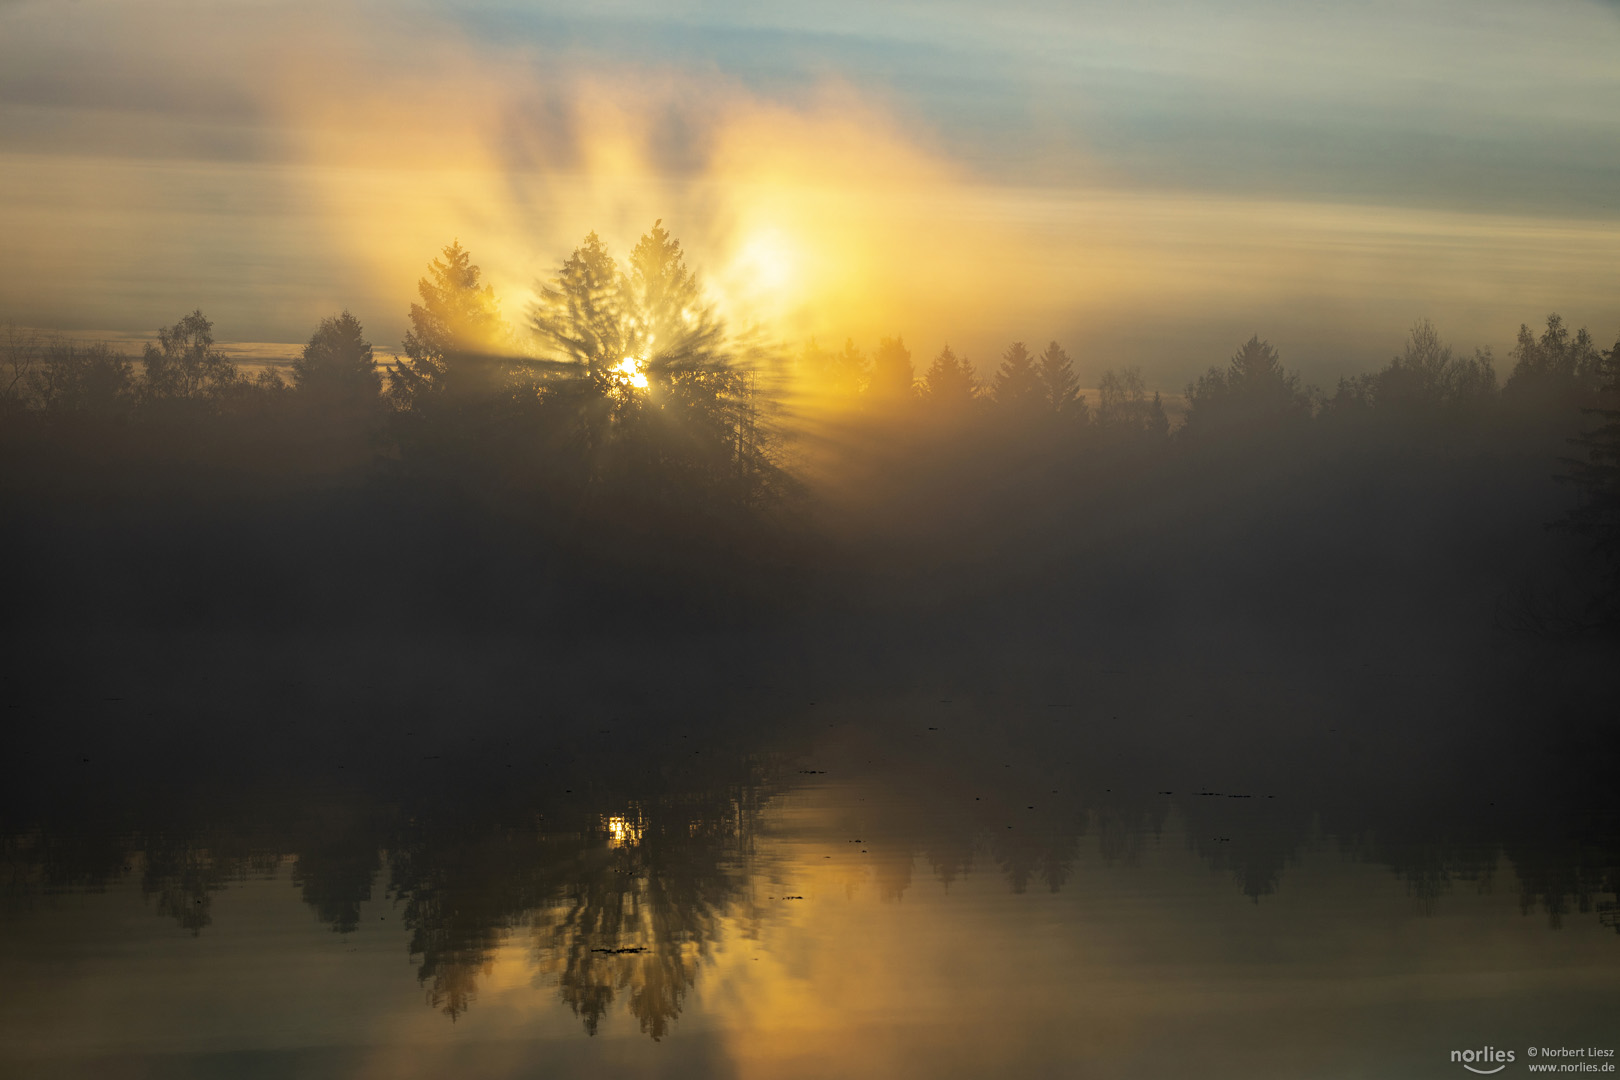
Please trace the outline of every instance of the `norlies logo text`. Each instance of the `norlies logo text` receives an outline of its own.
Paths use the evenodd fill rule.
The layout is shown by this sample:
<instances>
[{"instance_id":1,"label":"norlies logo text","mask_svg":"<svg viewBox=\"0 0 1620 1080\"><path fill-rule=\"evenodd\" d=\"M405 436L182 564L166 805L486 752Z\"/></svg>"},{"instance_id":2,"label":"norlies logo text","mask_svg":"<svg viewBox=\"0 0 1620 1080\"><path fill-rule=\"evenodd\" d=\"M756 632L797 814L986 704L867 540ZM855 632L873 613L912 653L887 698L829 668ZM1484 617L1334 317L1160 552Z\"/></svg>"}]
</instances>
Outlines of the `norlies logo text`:
<instances>
[{"instance_id":1,"label":"norlies logo text","mask_svg":"<svg viewBox=\"0 0 1620 1080\"><path fill-rule=\"evenodd\" d=\"M1515 1053L1510 1050L1500 1050L1487 1046L1481 1049L1457 1050L1451 1051L1451 1062L1460 1063L1471 1072L1483 1075L1489 1075L1502 1071L1507 1064L1515 1060ZM1484 1066L1494 1065L1494 1067L1477 1067L1475 1063Z\"/></svg>"}]
</instances>

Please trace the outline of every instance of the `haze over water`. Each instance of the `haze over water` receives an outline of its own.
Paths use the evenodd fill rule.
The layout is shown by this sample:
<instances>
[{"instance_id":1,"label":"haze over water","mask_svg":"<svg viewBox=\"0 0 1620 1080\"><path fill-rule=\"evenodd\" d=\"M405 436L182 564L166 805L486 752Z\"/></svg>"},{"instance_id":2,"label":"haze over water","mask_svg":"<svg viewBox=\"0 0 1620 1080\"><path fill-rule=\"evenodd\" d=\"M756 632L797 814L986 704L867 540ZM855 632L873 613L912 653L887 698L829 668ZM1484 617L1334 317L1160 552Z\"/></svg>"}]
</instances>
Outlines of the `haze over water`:
<instances>
[{"instance_id":1,"label":"haze over water","mask_svg":"<svg viewBox=\"0 0 1620 1080\"><path fill-rule=\"evenodd\" d=\"M1571 1063L1610 1073L1620 1044L1620 262L1620 10L1613 3L1125 4L550 4L0 3L0 970L0 1075L8 1077L1462 1077Z\"/></svg>"},{"instance_id":2,"label":"haze over water","mask_svg":"<svg viewBox=\"0 0 1620 1080\"><path fill-rule=\"evenodd\" d=\"M798 685L714 686L687 674L654 701L623 680L583 701L557 691L595 682L496 645L456 663L473 701L439 700L400 642L397 656L309 687L284 681L299 655L275 654L263 670L198 644L218 686L188 704L125 681L145 659L107 664L116 680L19 702L25 716L61 718L29 751L31 776L8 776L10 822L21 799L37 823L8 840L5 1057L12 1075L586 1075L889 1076L1179 1072L1192 1059L1213 1075L1442 1075L1447 1052L1479 1043L1576 1045L1610 1032L1617 988L1616 821L1608 764L1558 755L1524 732L1510 687L1538 681L1515 671L1459 701L1442 687L1457 670L1410 672L1372 658L1308 677L1181 659L1162 667L1076 664L1044 695L982 675L949 691L849 696L825 671ZM253 702L217 721L203 716L215 696ZM362 680L397 684L356 698ZM505 705L485 697L504 678Z\"/></svg>"}]
</instances>

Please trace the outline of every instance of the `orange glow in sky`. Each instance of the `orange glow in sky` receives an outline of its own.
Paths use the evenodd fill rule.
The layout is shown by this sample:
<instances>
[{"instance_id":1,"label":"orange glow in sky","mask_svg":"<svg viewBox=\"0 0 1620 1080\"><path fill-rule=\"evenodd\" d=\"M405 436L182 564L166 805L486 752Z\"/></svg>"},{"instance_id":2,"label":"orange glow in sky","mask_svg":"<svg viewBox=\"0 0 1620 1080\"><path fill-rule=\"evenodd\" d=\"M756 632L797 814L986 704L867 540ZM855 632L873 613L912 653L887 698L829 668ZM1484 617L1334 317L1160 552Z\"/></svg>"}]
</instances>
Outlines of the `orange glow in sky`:
<instances>
[{"instance_id":1,"label":"orange glow in sky","mask_svg":"<svg viewBox=\"0 0 1620 1080\"><path fill-rule=\"evenodd\" d=\"M983 364L1014 340L1062 340L1088 383L1105 368L1137 363L1171 392L1256 331L1315 382L1378 365L1398 350L1413 319L1427 315L1458 348L1510 346L1517 327L1556 310L1605 339L1620 321L1620 219L1580 177L1605 175L1603 75L1620 49L1620 21L1562 8L1555 28L1503 14L1500 42L1453 20L1437 3L1408 14L1410 48L1352 22L1336 31L1344 55L1381 68L1379 80L1354 79L1335 57L1300 65L1297 45L1321 26L1268 15L1247 36L1188 9L1183 41L1144 37L1126 8L1101 7L1085 25L1029 4L897 24L881 11L850 7L849 32L899 67L870 70L818 37L823 60L796 67L795 51L693 59L650 30L588 19L575 48L555 44L545 11L490 32L483 8L425 7L411 19L384 20L356 5L296 14L273 3L219 13L89 3L53 23L38 4L0 8L0 60L31 78L38 104L14 103L0 132L0 223L12 255L0 271L0 322L139 332L201 306L225 341L300 342L322 316L349 307L384 350L398 342L417 278L440 247L459 238L496 288L509 321L521 327L536 287L594 229L621 258L655 220L663 219L731 323L795 349L812 336L828 346L901 333L923 363L946 342ZM1437 141L1390 152L1395 127L1345 159L1347 138L1404 114L1450 123L1426 97L1400 98L1407 74L1449 78L1488 105L1498 83L1478 83L1479 54L1550 57L1556 36L1559 76L1514 93L1515 109L1457 121L1505 141L1553 137L1539 118L1557 115L1571 168L1496 175L1489 163L1539 160L1497 148L1473 165L1430 160ZM1210 99L1209 139L1152 111L1154 96L1111 83L1140 67L1196 112ZM763 8L753 18L787 43L805 30L787 12ZM981 58L968 94L964 71L938 67L938 49ZM75 103L105 84L133 111ZM1336 109L1360 120L1319 144L1299 131L1339 130ZM1228 114L1248 118L1261 141L1219 127ZM776 83L755 69L786 65Z\"/></svg>"}]
</instances>

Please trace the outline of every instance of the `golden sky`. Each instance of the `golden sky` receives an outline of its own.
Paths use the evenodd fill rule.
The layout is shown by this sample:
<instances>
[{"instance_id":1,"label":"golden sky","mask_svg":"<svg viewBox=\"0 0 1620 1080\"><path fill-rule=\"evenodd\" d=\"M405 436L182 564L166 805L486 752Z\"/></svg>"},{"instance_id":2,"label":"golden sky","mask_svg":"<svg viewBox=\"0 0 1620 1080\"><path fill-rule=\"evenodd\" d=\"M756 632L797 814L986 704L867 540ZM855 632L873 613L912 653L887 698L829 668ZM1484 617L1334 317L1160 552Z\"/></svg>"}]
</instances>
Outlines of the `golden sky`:
<instances>
[{"instance_id":1,"label":"golden sky","mask_svg":"<svg viewBox=\"0 0 1620 1080\"><path fill-rule=\"evenodd\" d=\"M1063 340L1087 382L1105 367L1141 362L1155 383L1173 389L1257 331L1316 382L1383 362L1424 315L1455 345L1509 347L1516 327L1556 310L1610 342L1620 326L1620 9L1611 3L1277 4L995 4L593 5L588 13L545 4L50 3L0 2L0 320L53 328L142 333L201 306L224 341L299 342L326 313L352 308L381 349L396 347L415 282L439 247L459 237L495 284L509 318L520 323L534 286L591 229L621 253L657 218L682 240L725 311L786 341L903 334L920 360L948 342L986 368L1009 340Z\"/></svg>"}]
</instances>

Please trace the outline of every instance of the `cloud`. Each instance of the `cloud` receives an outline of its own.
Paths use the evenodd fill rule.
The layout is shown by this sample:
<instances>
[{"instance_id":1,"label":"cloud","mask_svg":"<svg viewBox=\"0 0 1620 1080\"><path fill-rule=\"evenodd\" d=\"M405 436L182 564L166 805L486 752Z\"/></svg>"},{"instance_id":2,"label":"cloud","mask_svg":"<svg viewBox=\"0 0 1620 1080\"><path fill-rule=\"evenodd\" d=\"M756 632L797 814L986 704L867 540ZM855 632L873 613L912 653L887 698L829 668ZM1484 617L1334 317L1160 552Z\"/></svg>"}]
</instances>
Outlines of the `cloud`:
<instances>
[{"instance_id":1,"label":"cloud","mask_svg":"<svg viewBox=\"0 0 1620 1080\"><path fill-rule=\"evenodd\" d=\"M982 363L1012 339L1069 341L1084 371L1138 361L1172 387L1258 329L1318 379L1383 360L1418 314L1430 314L1459 345L1508 342L1515 326L1557 308L1577 323L1619 321L1614 212L1592 192L1612 192L1616 92L1591 54L1617 32L1610 12L1585 5L1542 10L1558 34L1507 6L1299 10L1256 1L1215 13L1201 5L965 6L846 5L837 34L795 7L618 6L585 14L512 6L89 3L0 8L0 223L14 256L0 272L0 320L127 329L155 326L201 304L226 337L298 341L321 316L349 306L382 344L398 340L415 281L439 247L458 237L485 268L517 320L532 287L591 229L623 253L656 218L665 220L737 318L765 320L782 338L905 335L922 356L948 341Z\"/></svg>"}]
</instances>

